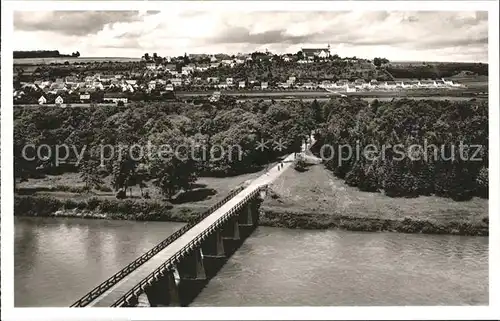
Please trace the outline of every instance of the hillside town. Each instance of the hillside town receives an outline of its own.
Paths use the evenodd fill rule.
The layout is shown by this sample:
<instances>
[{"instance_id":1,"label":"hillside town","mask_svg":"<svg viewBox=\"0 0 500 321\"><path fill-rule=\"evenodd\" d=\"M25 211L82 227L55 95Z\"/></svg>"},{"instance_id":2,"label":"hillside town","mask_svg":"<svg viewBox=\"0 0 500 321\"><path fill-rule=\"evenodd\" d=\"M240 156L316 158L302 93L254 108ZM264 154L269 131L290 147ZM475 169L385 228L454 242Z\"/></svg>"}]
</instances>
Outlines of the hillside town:
<instances>
[{"instance_id":1,"label":"hillside town","mask_svg":"<svg viewBox=\"0 0 500 321\"><path fill-rule=\"evenodd\" d=\"M221 91L249 92L288 91L324 91L340 93L386 92L408 90L450 88L463 88L463 85L449 78L419 79L404 78L396 79L383 67L390 62L382 58L376 58L371 61L354 57L342 58L330 52L330 48L304 48L296 54L273 54L268 51L249 54L227 55L186 54L178 57L160 57L156 53L151 56L146 53L140 61L95 63L74 61L71 65L68 61L46 65L14 65L14 104L28 104L107 103L125 104L130 101L158 100L175 98L175 92L213 92L211 99L216 101Z\"/></svg>"}]
</instances>

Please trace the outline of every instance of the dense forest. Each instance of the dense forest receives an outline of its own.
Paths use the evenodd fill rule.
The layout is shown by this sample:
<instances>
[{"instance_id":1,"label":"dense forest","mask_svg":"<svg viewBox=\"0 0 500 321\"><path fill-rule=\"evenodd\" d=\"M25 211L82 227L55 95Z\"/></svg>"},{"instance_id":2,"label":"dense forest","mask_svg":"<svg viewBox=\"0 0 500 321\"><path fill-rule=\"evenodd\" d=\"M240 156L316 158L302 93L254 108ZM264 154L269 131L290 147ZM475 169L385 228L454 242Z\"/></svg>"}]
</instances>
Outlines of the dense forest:
<instances>
[{"instance_id":1,"label":"dense forest","mask_svg":"<svg viewBox=\"0 0 500 321\"><path fill-rule=\"evenodd\" d=\"M388 66L386 71L390 72L393 77L398 78L427 79L436 79L450 77L462 73L469 73L482 76L488 76L488 64L476 63L443 63L435 64L429 63L421 65Z\"/></svg>"},{"instance_id":2,"label":"dense forest","mask_svg":"<svg viewBox=\"0 0 500 321\"><path fill-rule=\"evenodd\" d=\"M375 101L370 104L362 100L339 98L323 103L296 101L279 102L251 101L240 103L229 97L223 97L215 104L199 104L172 102L135 103L129 106L112 106L96 108L40 108L24 107L14 109L14 134L15 176L17 181L50 173L60 173L66 171L78 171L88 188L98 188L105 176L111 175L114 191L151 181L168 198L181 189L188 189L198 176L229 176L257 170L283 155L299 150L301 142L315 129L318 141L314 151L320 155L322 146L330 146L334 149L344 144L365 146L372 144L385 152L384 158L346 157L342 161L323 152L325 165L348 184L369 192L381 192L394 197L411 197L434 194L459 200L466 200L475 195L487 197L488 185L488 110L486 102L470 101L457 102L426 100L400 100L388 102ZM390 147L399 144L406 146L426 143L445 147L445 159L429 157L418 160L407 158L400 160ZM160 157L155 152L137 157L133 150L125 148L136 144L143 146L191 146L191 157ZM464 160L457 157L451 162L449 153L459 154L459 149L451 150L451 144L458 146L460 142L464 144L476 144L484 146L480 153L481 161ZM28 144L51 146L52 152L49 156L48 148L41 149L36 161L28 161L23 155L23 148ZM66 164L56 164L56 146L64 144L71 148ZM262 151L256 148L261 140L284 141L284 149L278 150L268 143L268 148ZM27 158L35 157L35 149L25 150ZM114 157L110 157L112 150L99 147L108 145L114 146ZM107 158L103 168L99 166L101 154ZM81 162L76 164L76 153L83 156ZM62 148L59 153L62 158L68 152ZM126 150L121 156L115 149ZM221 158L220 146L226 154ZM213 146L220 147L211 154Z\"/></svg>"},{"instance_id":3,"label":"dense forest","mask_svg":"<svg viewBox=\"0 0 500 321\"><path fill-rule=\"evenodd\" d=\"M487 197L488 189L488 106L486 101L464 101L460 102L438 101L397 100L390 102L373 101L370 105L360 101L356 102L343 100L335 102L331 101L324 106L326 121L322 126L318 147L328 144L334 146L333 150L342 156L327 157L326 166L350 185L365 191L378 192L383 190L387 196L413 197L434 194L459 200L466 200L474 196ZM346 148L338 148L343 145L359 146L363 156L348 158L349 152Z\"/></svg>"}]
</instances>

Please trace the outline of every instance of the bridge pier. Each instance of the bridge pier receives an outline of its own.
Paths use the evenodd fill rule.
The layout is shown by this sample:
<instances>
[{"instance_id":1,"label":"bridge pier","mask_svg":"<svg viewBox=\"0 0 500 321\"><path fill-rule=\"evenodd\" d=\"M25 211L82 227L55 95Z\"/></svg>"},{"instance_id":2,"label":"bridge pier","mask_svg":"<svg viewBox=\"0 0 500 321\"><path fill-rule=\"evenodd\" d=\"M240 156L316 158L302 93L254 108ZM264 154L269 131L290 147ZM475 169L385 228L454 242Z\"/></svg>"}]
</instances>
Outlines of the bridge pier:
<instances>
[{"instance_id":1,"label":"bridge pier","mask_svg":"<svg viewBox=\"0 0 500 321\"><path fill-rule=\"evenodd\" d=\"M238 216L233 216L228 220L226 224L223 228L222 231L223 239L227 239L235 241L239 241L240 239L240 232L238 220Z\"/></svg>"},{"instance_id":2,"label":"bridge pier","mask_svg":"<svg viewBox=\"0 0 500 321\"><path fill-rule=\"evenodd\" d=\"M251 227L254 225L254 219L252 202L249 202L242 210L239 215L239 219L238 222L240 226Z\"/></svg>"},{"instance_id":3,"label":"bridge pier","mask_svg":"<svg viewBox=\"0 0 500 321\"><path fill-rule=\"evenodd\" d=\"M206 279L206 275L202 258L200 248L196 248L190 253L189 253L178 263L177 267L181 280L202 280Z\"/></svg>"},{"instance_id":4,"label":"bridge pier","mask_svg":"<svg viewBox=\"0 0 500 321\"><path fill-rule=\"evenodd\" d=\"M202 245L202 249L203 257L218 258L226 258L223 240L221 230L217 229L215 232L210 235L203 241Z\"/></svg>"},{"instance_id":5,"label":"bridge pier","mask_svg":"<svg viewBox=\"0 0 500 321\"><path fill-rule=\"evenodd\" d=\"M164 275L159 277L159 279L150 286L145 289L145 293L149 302L149 307L161 307L176 306L180 306L180 300L178 287L175 281L174 274L174 270L169 270L171 271L166 271Z\"/></svg>"},{"instance_id":6,"label":"bridge pier","mask_svg":"<svg viewBox=\"0 0 500 321\"><path fill-rule=\"evenodd\" d=\"M217 229L205 239L202 244L202 252L205 270L207 278L211 278L218 272L225 262L227 257L223 239L221 229Z\"/></svg>"}]
</instances>

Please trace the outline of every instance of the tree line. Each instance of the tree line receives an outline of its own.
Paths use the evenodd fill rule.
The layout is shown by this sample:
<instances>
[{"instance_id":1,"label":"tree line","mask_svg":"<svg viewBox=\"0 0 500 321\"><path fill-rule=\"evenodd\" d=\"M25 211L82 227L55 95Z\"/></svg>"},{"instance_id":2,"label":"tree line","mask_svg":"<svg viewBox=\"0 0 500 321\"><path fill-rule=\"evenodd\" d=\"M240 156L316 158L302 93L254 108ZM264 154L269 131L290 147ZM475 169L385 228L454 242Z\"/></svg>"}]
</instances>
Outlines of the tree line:
<instances>
[{"instance_id":1,"label":"tree line","mask_svg":"<svg viewBox=\"0 0 500 321\"><path fill-rule=\"evenodd\" d=\"M112 187L121 196L129 186L144 186L147 182L160 189L168 199L181 190L188 190L199 175L220 176L235 175L259 169L281 155L299 150L302 141L315 126L311 104L299 101L274 103L265 101L238 103L232 97L222 97L218 103L197 105L179 102L134 103L126 107L110 106L95 108L16 108L14 130L15 178L19 180L36 177L44 174L78 171L89 189L98 188L105 176L111 176ZM104 167L100 166L100 148L89 148L107 145L116 147L138 145L147 147L148 143L154 146L190 146L194 151L185 157L176 157L173 153L160 158L155 152L140 158L128 151L119 158L117 149L113 158L105 162ZM65 164L56 164L55 148L63 143L81 152L86 145L80 164L76 164L77 158L73 152ZM46 149L38 158L33 149L28 150L28 158L36 157L34 161L27 160L22 153L27 144L51 146L51 156ZM275 150L271 144L264 152L255 148L261 140L280 140L284 142L282 150ZM108 158L113 152L106 150Z\"/></svg>"},{"instance_id":2,"label":"tree line","mask_svg":"<svg viewBox=\"0 0 500 321\"><path fill-rule=\"evenodd\" d=\"M358 99L336 98L323 103L318 102L290 101L282 102L254 101L236 102L235 98L222 96L219 102L198 104L179 102L162 102L134 103L126 107L110 106L95 108L14 108L14 168L17 181L50 173L78 171L88 188L99 188L105 176L111 176L112 186L119 196L125 197L127 188L138 185L141 189L151 183L168 198L183 190L189 190L198 176L229 176L257 170L287 153L299 151L302 141L315 129L317 141L315 153L319 154L321 146L330 145L338 154L331 158L327 153L322 154L325 166L348 184L370 192L382 192L391 197L414 197L433 194L458 200L467 200L474 196L488 197L488 107L486 102L476 101L398 100L382 102L376 100L371 103ZM22 149L27 144L54 146L62 144L74 146L80 152L84 146L111 145L117 147L137 144L144 146L148 145L193 146L193 152L187 157L160 157L155 153L138 161L133 157L112 158L101 168L99 150L86 149L80 164L76 165L74 155L68 159L69 163L56 166L54 156L28 161L22 157ZM434 150L414 150L418 157L400 159L391 146L400 145L406 147L425 144L445 149L436 156ZM359 146L362 152L367 145L377 146L379 154L371 157L348 157L346 149L338 149L342 145ZM462 160L456 147L461 143L469 146L480 145L480 161ZM283 141L283 148L279 150L269 143L264 151L256 148L261 141ZM231 157L207 153L215 146L223 146ZM111 151L107 150L104 157L108 157Z\"/></svg>"},{"instance_id":3,"label":"tree line","mask_svg":"<svg viewBox=\"0 0 500 321\"><path fill-rule=\"evenodd\" d=\"M68 57L79 57L80 53L77 51L73 53L70 55L66 54L62 54L57 50L38 50L34 51L14 51L13 53L13 57L14 59L18 58L47 58Z\"/></svg>"},{"instance_id":4,"label":"tree line","mask_svg":"<svg viewBox=\"0 0 500 321\"><path fill-rule=\"evenodd\" d=\"M359 145L362 152L367 145L374 145L379 154L349 158L348 149L340 149L341 158L334 157L326 162L326 166L347 183L364 191L377 192L383 191L387 196L402 197L413 197L433 194L458 200L467 200L474 196L488 197L488 106L486 101L459 101L411 100L405 99L386 102L374 101L370 104L362 101L340 101L336 103L330 102L323 106L324 123L321 127L318 146L329 144L336 147L344 145L355 146ZM392 147L397 145L402 146L399 151ZM461 149L460 145L467 146Z\"/></svg>"}]
</instances>

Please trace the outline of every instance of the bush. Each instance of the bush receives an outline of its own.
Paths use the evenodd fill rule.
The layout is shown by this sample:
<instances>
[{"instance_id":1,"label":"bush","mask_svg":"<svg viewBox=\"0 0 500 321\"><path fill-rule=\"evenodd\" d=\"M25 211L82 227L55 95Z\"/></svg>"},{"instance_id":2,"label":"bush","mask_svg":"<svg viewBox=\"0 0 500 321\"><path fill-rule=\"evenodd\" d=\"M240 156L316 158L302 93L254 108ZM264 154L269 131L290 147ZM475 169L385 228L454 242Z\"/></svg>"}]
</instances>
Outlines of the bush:
<instances>
[{"instance_id":1,"label":"bush","mask_svg":"<svg viewBox=\"0 0 500 321\"><path fill-rule=\"evenodd\" d=\"M303 172L307 170L306 166L306 162L303 159L299 158L294 160L294 169L299 172Z\"/></svg>"}]
</instances>

